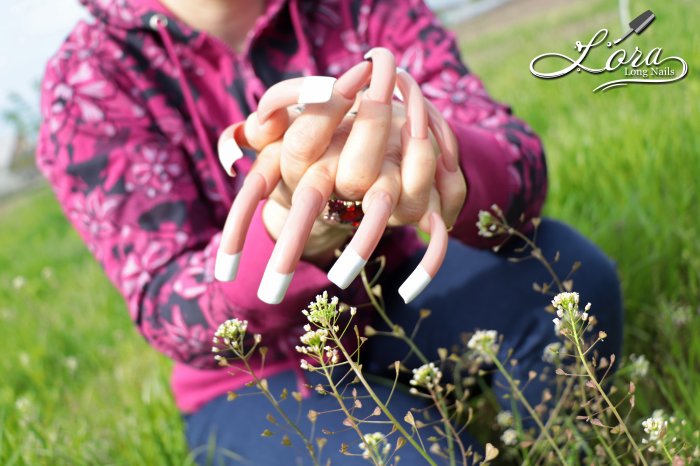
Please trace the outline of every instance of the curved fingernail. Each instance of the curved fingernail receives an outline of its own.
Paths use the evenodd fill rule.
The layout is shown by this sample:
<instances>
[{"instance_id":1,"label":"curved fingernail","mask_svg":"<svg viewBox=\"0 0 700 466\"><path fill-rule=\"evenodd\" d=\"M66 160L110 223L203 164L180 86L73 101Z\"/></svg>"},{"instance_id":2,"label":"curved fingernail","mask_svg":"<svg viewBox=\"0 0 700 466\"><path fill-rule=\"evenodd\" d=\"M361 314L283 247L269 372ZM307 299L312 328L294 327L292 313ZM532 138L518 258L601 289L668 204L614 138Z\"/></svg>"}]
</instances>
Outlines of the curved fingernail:
<instances>
[{"instance_id":1,"label":"curved fingernail","mask_svg":"<svg viewBox=\"0 0 700 466\"><path fill-rule=\"evenodd\" d=\"M417 297L427 286L437 273L443 262L447 251L448 239L447 229L441 216L435 212L430 213L430 240L423 258L420 263L403 284L399 287L399 293L406 303L408 303Z\"/></svg>"},{"instance_id":2,"label":"curved fingernail","mask_svg":"<svg viewBox=\"0 0 700 466\"><path fill-rule=\"evenodd\" d=\"M378 48L373 48L364 55L365 60L371 60L372 64L372 71L369 89L365 94L365 97L375 101L390 104L394 90L396 78L396 68L394 55L388 50L380 47Z\"/></svg>"},{"instance_id":3,"label":"curved fingernail","mask_svg":"<svg viewBox=\"0 0 700 466\"><path fill-rule=\"evenodd\" d=\"M334 77L320 76L308 76L306 77L289 79L276 84L269 88L261 98L258 105L257 114L258 120L260 124L264 124L271 116L276 111L295 104L303 104L322 103L330 101L332 96L333 87L336 81Z\"/></svg>"},{"instance_id":4,"label":"curved fingernail","mask_svg":"<svg viewBox=\"0 0 700 466\"><path fill-rule=\"evenodd\" d=\"M452 173L457 172L459 168L458 155L458 149L452 136L452 131L448 124L438 109L430 101L426 99L427 108L428 110L429 126L435 137L441 152L441 157L444 161L444 165L447 170Z\"/></svg>"},{"instance_id":5,"label":"curved fingernail","mask_svg":"<svg viewBox=\"0 0 700 466\"><path fill-rule=\"evenodd\" d=\"M423 267L419 265L399 288L398 292L406 304L409 303L425 289L432 279L432 278Z\"/></svg>"},{"instance_id":6,"label":"curved fingernail","mask_svg":"<svg viewBox=\"0 0 700 466\"><path fill-rule=\"evenodd\" d=\"M219 142L217 149L220 162L227 174L232 177L237 176L233 165L244 156L239 144L236 139L236 136L239 129L243 127L244 123L243 121L235 126L231 132L230 137L226 137Z\"/></svg>"},{"instance_id":7,"label":"curved fingernail","mask_svg":"<svg viewBox=\"0 0 700 466\"><path fill-rule=\"evenodd\" d=\"M354 101L358 92L365 86L369 79L371 73L372 67L370 63L365 61L353 66L339 77L335 84L334 89L346 99Z\"/></svg>"},{"instance_id":8,"label":"curved fingernail","mask_svg":"<svg viewBox=\"0 0 700 466\"><path fill-rule=\"evenodd\" d=\"M332 97L333 87L336 82L336 78L324 76L309 76L304 78L302 83L297 102L299 104L303 104L324 103L330 101Z\"/></svg>"},{"instance_id":9,"label":"curved fingernail","mask_svg":"<svg viewBox=\"0 0 700 466\"><path fill-rule=\"evenodd\" d=\"M418 139L424 139L428 137L428 113L425 99L419 86L415 80L407 72L402 72L397 75L396 81L399 89L404 98L406 109L406 117L411 137Z\"/></svg>"},{"instance_id":10,"label":"curved fingernail","mask_svg":"<svg viewBox=\"0 0 700 466\"><path fill-rule=\"evenodd\" d=\"M331 269L328 274L328 279L342 289L346 289L359 274L380 241L392 211L392 203L389 195L383 192L376 192L369 201L367 210L353 238Z\"/></svg>"},{"instance_id":11,"label":"curved fingernail","mask_svg":"<svg viewBox=\"0 0 700 466\"><path fill-rule=\"evenodd\" d=\"M292 200L292 205L287 218L273 250L258 290L258 297L263 301L269 304L278 304L283 298L295 269L300 259L316 218L324 202L323 196L317 189L310 187L305 187L297 190Z\"/></svg>"}]
</instances>

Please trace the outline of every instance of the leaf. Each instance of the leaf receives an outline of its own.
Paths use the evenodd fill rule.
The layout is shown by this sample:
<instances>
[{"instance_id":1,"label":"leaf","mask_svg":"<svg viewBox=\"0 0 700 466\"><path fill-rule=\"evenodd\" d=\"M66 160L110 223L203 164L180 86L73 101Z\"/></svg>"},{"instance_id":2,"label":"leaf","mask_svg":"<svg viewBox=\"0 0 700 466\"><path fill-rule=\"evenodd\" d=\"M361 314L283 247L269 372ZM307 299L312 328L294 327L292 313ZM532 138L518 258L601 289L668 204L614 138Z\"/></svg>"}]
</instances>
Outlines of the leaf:
<instances>
[{"instance_id":1,"label":"leaf","mask_svg":"<svg viewBox=\"0 0 700 466\"><path fill-rule=\"evenodd\" d=\"M266 429L262 432L261 436L264 437L269 437L273 435L273 432L268 429Z\"/></svg>"},{"instance_id":2,"label":"leaf","mask_svg":"<svg viewBox=\"0 0 700 466\"><path fill-rule=\"evenodd\" d=\"M499 450L491 444L487 443L485 447L485 462L491 461L495 459L499 454Z\"/></svg>"},{"instance_id":3,"label":"leaf","mask_svg":"<svg viewBox=\"0 0 700 466\"><path fill-rule=\"evenodd\" d=\"M288 391L285 387L280 395L280 400L283 401L287 399L288 395Z\"/></svg>"},{"instance_id":4,"label":"leaf","mask_svg":"<svg viewBox=\"0 0 700 466\"><path fill-rule=\"evenodd\" d=\"M415 426L415 420L413 415L411 411L408 411L405 416L404 419L405 422L412 426Z\"/></svg>"},{"instance_id":5,"label":"leaf","mask_svg":"<svg viewBox=\"0 0 700 466\"><path fill-rule=\"evenodd\" d=\"M232 391L228 391L230 392L227 392L227 401L232 401L238 398L238 394Z\"/></svg>"}]
</instances>

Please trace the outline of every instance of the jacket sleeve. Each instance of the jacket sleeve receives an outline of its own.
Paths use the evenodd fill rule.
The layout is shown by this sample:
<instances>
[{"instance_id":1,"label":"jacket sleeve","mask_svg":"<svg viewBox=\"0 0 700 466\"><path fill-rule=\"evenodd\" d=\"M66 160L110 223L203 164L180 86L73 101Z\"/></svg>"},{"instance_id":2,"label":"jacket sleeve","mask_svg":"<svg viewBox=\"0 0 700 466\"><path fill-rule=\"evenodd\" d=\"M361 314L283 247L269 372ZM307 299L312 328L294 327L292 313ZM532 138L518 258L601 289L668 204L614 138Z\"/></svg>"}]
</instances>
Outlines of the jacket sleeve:
<instances>
[{"instance_id":1,"label":"jacket sleeve","mask_svg":"<svg viewBox=\"0 0 700 466\"><path fill-rule=\"evenodd\" d=\"M257 299L256 291L274 244L262 223L258 207L242 256L239 275L235 282L223 283L213 279L214 263L222 226L215 218L211 201L206 199L201 173L195 176L192 158L187 156L180 143L164 135L153 122L145 106L119 83L120 78L104 71L101 64L90 58L78 61L55 59L48 64L42 88L42 123L37 151L37 164L50 183L65 213L109 277L125 298L131 317L147 340L157 349L176 360L199 368L214 367L211 338L219 324L233 316L248 320L250 333L260 332L271 339L279 331L299 322L300 312L318 291L329 287L325 272L308 263L300 263L284 303L278 306L268 306Z\"/></svg>"},{"instance_id":2,"label":"jacket sleeve","mask_svg":"<svg viewBox=\"0 0 700 466\"><path fill-rule=\"evenodd\" d=\"M526 124L512 115L510 108L493 100L487 93L478 77L471 73L462 62L453 34L442 27L439 22L422 0L368 0L367 7L359 9L359 31L366 31L364 39L369 47L382 46L391 50L397 55L397 65L407 70L419 83L425 95L439 108L455 134L459 146L460 164L467 181L468 194L466 203L451 234L466 243L477 247L488 247L494 242L478 236L476 225L479 210L488 209L495 203L504 211L512 225L517 226L531 218L539 214L546 195L547 183L544 153L540 140Z\"/></svg>"}]
</instances>

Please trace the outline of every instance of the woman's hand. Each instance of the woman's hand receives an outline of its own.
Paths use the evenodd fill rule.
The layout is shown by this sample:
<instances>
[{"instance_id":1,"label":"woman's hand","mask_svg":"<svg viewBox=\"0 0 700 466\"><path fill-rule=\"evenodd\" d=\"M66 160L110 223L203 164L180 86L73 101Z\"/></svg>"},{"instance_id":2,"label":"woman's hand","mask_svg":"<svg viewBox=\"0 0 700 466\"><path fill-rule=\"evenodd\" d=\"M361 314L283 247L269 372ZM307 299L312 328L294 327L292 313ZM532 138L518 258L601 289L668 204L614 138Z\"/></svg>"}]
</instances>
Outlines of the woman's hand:
<instances>
[{"instance_id":1,"label":"woman's hand","mask_svg":"<svg viewBox=\"0 0 700 466\"><path fill-rule=\"evenodd\" d=\"M357 94L366 81L370 63L361 63L342 76L329 91L322 80L315 82L318 88L304 89L304 81L273 86L262 99L257 113L248 118L244 125L231 128L222 137L220 152L226 152L225 144L235 140L259 151L251 182L251 199L271 195L276 202L265 208L265 223L273 237L279 231L279 247L293 252L271 258L281 262L269 277L279 287L289 280L300 255L310 256L305 239L311 234L329 246L335 248L346 239L335 228L323 228L314 222L331 194L346 200L362 200L365 217L351 243L329 274L330 279L343 288L353 280L376 246L387 223L394 225L417 224L425 231L434 232L436 223L452 225L462 208L466 193L465 181L455 161L454 138L445 123L426 102L416 82L406 73L395 74L393 56L385 49L374 49L372 56L372 77L368 91L360 96L355 119L347 116ZM325 103L308 103L303 113L294 119L285 107L295 101L312 101L325 93ZM279 216L268 212L291 205L289 219L280 227ZM429 137L428 126L432 128L443 154L439 160ZM395 83L399 86L406 105L391 101ZM440 241L434 262L440 262L447 241ZM422 275L432 276L438 270L430 270ZM239 219L245 220L250 212L244 212ZM232 235L240 235L241 231L228 231ZM229 249L240 251L234 243ZM424 276L420 281L430 280Z\"/></svg>"}]
</instances>

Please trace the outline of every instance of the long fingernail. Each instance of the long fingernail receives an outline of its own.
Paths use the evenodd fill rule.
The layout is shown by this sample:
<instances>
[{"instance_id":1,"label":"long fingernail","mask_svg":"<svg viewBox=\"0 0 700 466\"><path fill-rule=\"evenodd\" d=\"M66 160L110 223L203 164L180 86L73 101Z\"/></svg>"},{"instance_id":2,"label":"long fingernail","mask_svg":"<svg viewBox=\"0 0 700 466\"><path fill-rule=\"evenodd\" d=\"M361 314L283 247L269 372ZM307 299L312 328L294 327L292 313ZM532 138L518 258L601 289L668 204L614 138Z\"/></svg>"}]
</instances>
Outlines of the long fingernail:
<instances>
[{"instance_id":1,"label":"long fingernail","mask_svg":"<svg viewBox=\"0 0 700 466\"><path fill-rule=\"evenodd\" d=\"M400 287L398 291L405 303L409 303L425 289L432 279L432 278L423 267L419 265Z\"/></svg>"},{"instance_id":2,"label":"long fingernail","mask_svg":"<svg viewBox=\"0 0 700 466\"><path fill-rule=\"evenodd\" d=\"M449 172L453 173L457 172L459 168L458 155L458 151L451 133L451 129L438 109L430 101L426 99L426 103L428 109L429 125L436 138L441 151L441 157L444 161L444 166Z\"/></svg>"},{"instance_id":3,"label":"long fingernail","mask_svg":"<svg viewBox=\"0 0 700 466\"><path fill-rule=\"evenodd\" d=\"M336 82L336 78L324 76L309 76L304 78L301 87L297 104L303 104L324 103L331 100L334 86Z\"/></svg>"},{"instance_id":4,"label":"long fingernail","mask_svg":"<svg viewBox=\"0 0 700 466\"><path fill-rule=\"evenodd\" d=\"M430 224L430 240L423 258L420 263L399 289L399 293L406 303L408 303L421 293L437 273L443 262L447 251L448 241L447 231L442 217L437 212L431 212L429 216Z\"/></svg>"},{"instance_id":5,"label":"long fingernail","mask_svg":"<svg viewBox=\"0 0 700 466\"><path fill-rule=\"evenodd\" d=\"M328 273L327 278L341 289L346 289L358 275L366 264L367 260L363 259L352 247L348 245Z\"/></svg>"},{"instance_id":6,"label":"long fingernail","mask_svg":"<svg viewBox=\"0 0 700 466\"><path fill-rule=\"evenodd\" d=\"M340 76L335 84L334 89L345 98L349 100L354 100L357 94L367 82L370 76L372 65L368 62L362 62L347 70L344 74Z\"/></svg>"},{"instance_id":7,"label":"long fingernail","mask_svg":"<svg viewBox=\"0 0 700 466\"><path fill-rule=\"evenodd\" d=\"M382 49L372 49L365 54L364 59L372 61L372 71L369 89L365 94L365 97L377 102L381 102L386 104L390 104L393 95L396 76L396 71L395 60L392 54L386 50Z\"/></svg>"},{"instance_id":8,"label":"long fingernail","mask_svg":"<svg viewBox=\"0 0 700 466\"><path fill-rule=\"evenodd\" d=\"M426 103L419 86L415 81L408 73L402 72L397 75L397 84L404 98L406 109L406 117L411 137L418 139L424 139L428 137L428 117Z\"/></svg>"},{"instance_id":9,"label":"long fingernail","mask_svg":"<svg viewBox=\"0 0 700 466\"><path fill-rule=\"evenodd\" d=\"M264 124L272 115L276 111L295 104L302 104L321 103L328 102L332 97L333 87L336 81L334 77L320 76L308 76L306 77L289 79L276 84L269 88L261 98L258 104L258 108L256 112L259 124Z\"/></svg>"},{"instance_id":10,"label":"long fingernail","mask_svg":"<svg viewBox=\"0 0 700 466\"><path fill-rule=\"evenodd\" d=\"M283 274L274 270L274 264L268 263L262 278L257 295L260 300L268 304L275 305L281 303L291 282L294 273Z\"/></svg>"},{"instance_id":11,"label":"long fingernail","mask_svg":"<svg viewBox=\"0 0 700 466\"><path fill-rule=\"evenodd\" d=\"M219 147L219 160L228 175L232 177L237 176L234 168L234 163L241 159L244 155L238 144L233 137L222 142Z\"/></svg>"},{"instance_id":12,"label":"long fingernail","mask_svg":"<svg viewBox=\"0 0 700 466\"><path fill-rule=\"evenodd\" d=\"M347 288L362 270L381 238L392 211L392 203L389 195L382 191L377 191L368 201L368 209L353 238L331 269L328 274L328 279L342 289Z\"/></svg>"},{"instance_id":13,"label":"long fingernail","mask_svg":"<svg viewBox=\"0 0 700 466\"><path fill-rule=\"evenodd\" d=\"M283 298L295 269L300 259L316 218L324 202L323 196L317 189L310 187L298 188L292 200L292 205L279 237L276 243L262 279L258 292L258 297L263 301L269 304L278 304Z\"/></svg>"},{"instance_id":14,"label":"long fingernail","mask_svg":"<svg viewBox=\"0 0 700 466\"><path fill-rule=\"evenodd\" d=\"M219 249L217 252L214 275L216 280L223 282L232 281L236 278L240 262L241 253L230 254L226 253Z\"/></svg>"}]
</instances>

